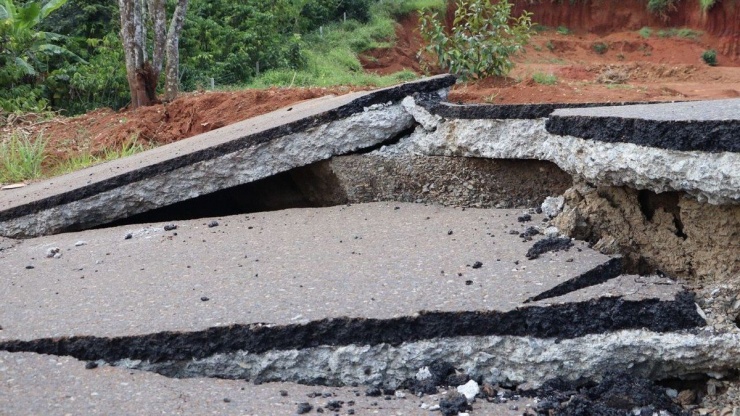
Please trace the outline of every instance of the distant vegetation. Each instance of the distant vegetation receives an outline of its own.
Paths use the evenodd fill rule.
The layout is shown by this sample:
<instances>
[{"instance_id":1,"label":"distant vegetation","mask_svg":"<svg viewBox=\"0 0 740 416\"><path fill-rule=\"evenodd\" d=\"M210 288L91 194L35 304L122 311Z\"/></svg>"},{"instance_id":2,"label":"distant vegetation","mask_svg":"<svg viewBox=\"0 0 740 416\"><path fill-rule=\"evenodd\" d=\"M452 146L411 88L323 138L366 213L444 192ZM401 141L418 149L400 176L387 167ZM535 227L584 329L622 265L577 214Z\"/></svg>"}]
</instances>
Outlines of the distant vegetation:
<instances>
[{"instance_id":1,"label":"distant vegetation","mask_svg":"<svg viewBox=\"0 0 740 416\"><path fill-rule=\"evenodd\" d=\"M387 45L394 40L394 19L423 8L444 12L446 6L442 0L190 0L180 44L180 83L183 90L275 85L385 85L416 77L407 71L386 78L364 73L357 58L359 52ZM86 0L50 1L0 0L0 67L0 109L9 112L60 110L69 115L81 113L100 107L120 108L128 104L129 94L120 36L120 20L117 1Z\"/></svg>"}]
</instances>

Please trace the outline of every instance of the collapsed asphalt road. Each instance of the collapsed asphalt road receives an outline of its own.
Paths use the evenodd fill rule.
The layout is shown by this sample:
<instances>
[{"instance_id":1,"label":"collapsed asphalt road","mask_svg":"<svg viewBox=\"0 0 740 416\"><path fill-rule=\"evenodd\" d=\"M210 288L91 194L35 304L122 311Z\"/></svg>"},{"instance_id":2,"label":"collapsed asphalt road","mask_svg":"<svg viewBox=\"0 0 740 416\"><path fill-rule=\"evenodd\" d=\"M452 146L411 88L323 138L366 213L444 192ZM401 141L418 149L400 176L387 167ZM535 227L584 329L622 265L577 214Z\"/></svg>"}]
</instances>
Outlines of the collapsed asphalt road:
<instances>
[{"instance_id":1,"label":"collapsed asphalt road","mask_svg":"<svg viewBox=\"0 0 740 416\"><path fill-rule=\"evenodd\" d=\"M532 246L547 240L541 214L524 214L519 210L460 209L397 203L375 203L316 209L299 209L152 225L117 227L35 238L8 244L0 253L6 271L0 281L4 298L0 318L0 345L7 368L17 369L19 357L35 362L43 354L76 357L80 367L101 368L112 377L121 377L110 366L152 371L174 378L210 377L337 386L377 386L392 391L403 388L426 366L445 361L481 384L515 387L525 382L534 386L565 373L571 380L587 380L637 362L636 373L647 378L664 378L714 369L725 357L708 366L706 352L690 351L699 338L692 332L704 324L691 295L670 279L621 275L620 259L603 255L576 241L528 258ZM721 356L732 340L720 337L712 340ZM8 406L22 406L23 396L7 394ZM101 375L80 378L83 392Z\"/></svg>"}]
</instances>

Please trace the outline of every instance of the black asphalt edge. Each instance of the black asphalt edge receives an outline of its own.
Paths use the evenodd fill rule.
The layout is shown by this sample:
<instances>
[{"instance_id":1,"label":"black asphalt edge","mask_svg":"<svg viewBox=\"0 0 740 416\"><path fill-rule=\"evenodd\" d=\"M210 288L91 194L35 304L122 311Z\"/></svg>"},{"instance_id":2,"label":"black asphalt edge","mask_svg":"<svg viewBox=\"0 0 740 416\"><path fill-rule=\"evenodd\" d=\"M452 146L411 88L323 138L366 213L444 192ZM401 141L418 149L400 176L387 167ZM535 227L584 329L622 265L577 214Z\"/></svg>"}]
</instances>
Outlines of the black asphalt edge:
<instances>
[{"instance_id":1,"label":"black asphalt edge","mask_svg":"<svg viewBox=\"0 0 740 416\"><path fill-rule=\"evenodd\" d=\"M199 162L216 158L252 146L262 144L283 136L303 131L314 126L345 118L363 111L365 107L389 102L397 102L410 95L421 93L431 93L454 85L456 78L450 74L412 82L373 91L346 104L317 115L274 127L259 133L246 136L223 144L187 154L156 164L150 165L98 182L69 191L0 211L0 222L15 218L36 213L105 192L127 184L136 182ZM427 94L431 97L436 94Z\"/></svg>"},{"instance_id":2,"label":"black asphalt edge","mask_svg":"<svg viewBox=\"0 0 740 416\"><path fill-rule=\"evenodd\" d=\"M604 142L615 143L627 143L670 150L687 151L720 152L740 152L740 120L715 120L697 121L681 120L665 121L615 117L575 116L563 116L553 115L546 120L546 128L549 133L560 135L567 135Z\"/></svg>"},{"instance_id":3,"label":"black asphalt edge","mask_svg":"<svg viewBox=\"0 0 740 416\"><path fill-rule=\"evenodd\" d=\"M707 324L697 313L693 293L681 292L671 301L652 299L630 301L615 297L604 297L583 302L545 306L527 306L508 312L488 311L466 312L423 312L417 315L390 319L335 318L294 325L278 326L260 324L217 327L195 332L164 332L145 335L109 338L90 336L77 336L66 338L49 338L26 341L17 340L0 342L0 350L69 356L82 360L103 360L111 362L127 358L155 362L204 358L216 354L244 350L254 353L261 353L272 350L302 349L324 345L374 345L385 343L396 345L406 342L463 336L523 336L564 339L625 329L643 329L659 332L669 332L694 328Z\"/></svg>"},{"instance_id":4,"label":"black asphalt edge","mask_svg":"<svg viewBox=\"0 0 740 416\"><path fill-rule=\"evenodd\" d=\"M560 296L588 287L600 284L617 277L621 275L623 271L623 259L620 257L610 259L605 263L601 264L590 270L564 282L547 291L543 292L536 296L528 298L524 303L528 303L532 302Z\"/></svg>"},{"instance_id":5,"label":"black asphalt edge","mask_svg":"<svg viewBox=\"0 0 740 416\"><path fill-rule=\"evenodd\" d=\"M558 109L632 105L639 104L658 104L651 102L618 102L596 103L554 103L532 104L510 104L506 105L484 104L458 104L436 100L430 95L418 94L417 103L431 113L448 119L536 119L549 117L552 112Z\"/></svg>"}]
</instances>

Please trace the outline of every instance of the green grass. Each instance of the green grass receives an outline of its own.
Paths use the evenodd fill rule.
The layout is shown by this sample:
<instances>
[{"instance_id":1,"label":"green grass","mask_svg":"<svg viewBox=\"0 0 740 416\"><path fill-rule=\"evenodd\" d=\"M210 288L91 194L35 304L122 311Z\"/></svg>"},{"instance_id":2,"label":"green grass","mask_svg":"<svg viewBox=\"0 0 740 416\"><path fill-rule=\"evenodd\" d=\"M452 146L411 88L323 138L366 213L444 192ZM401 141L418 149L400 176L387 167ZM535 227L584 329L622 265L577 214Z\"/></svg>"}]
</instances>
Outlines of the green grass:
<instances>
[{"instance_id":1,"label":"green grass","mask_svg":"<svg viewBox=\"0 0 740 416\"><path fill-rule=\"evenodd\" d=\"M383 13L395 18L400 18L408 15L414 12L419 12L423 10L430 10L430 11L443 13L446 9L446 4L445 0L386 0L375 4L373 12L378 13L378 12Z\"/></svg>"},{"instance_id":2,"label":"green grass","mask_svg":"<svg viewBox=\"0 0 740 416\"><path fill-rule=\"evenodd\" d=\"M644 26L646 27L642 27L638 32L642 38L649 39L652 34L652 30L650 27Z\"/></svg>"},{"instance_id":3,"label":"green grass","mask_svg":"<svg viewBox=\"0 0 740 416\"><path fill-rule=\"evenodd\" d=\"M553 85L557 83L557 77L553 74L546 74L538 72L532 75L532 79L537 83L543 85Z\"/></svg>"},{"instance_id":4,"label":"green grass","mask_svg":"<svg viewBox=\"0 0 740 416\"><path fill-rule=\"evenodd\" d=\"M17 129L5 140L0 145L0 183L14 183L39 178L42 173L42 164L45 158L45 151L47 142L40 133L33 141L24 133Z\"/></svg>"},{"instance_id":5,"label":"green grass","mask_svg":"<svg viewBox=\"0 0 740 416\"><path fill-rule=\"evenodd\" d=\"M307 64L299 70L281 69L267 71L247 86L253 88L262 88L272 86L328 86L347 85L383 87L418 78L412 71L401 71L395 74L383 76L364 72L357 54L371 49L391 47L395 41L395 22L388 11L375 7L370 23L362 25L355 21L341 22L324 27L323 37L318 31L304 36L304 54Z\"/></svg>"},{"instance_id":6,"label":"green grass","mask_svg":"<svg viewBox=\"0 0 740 416\"><path fill-rule=\"evenodd\" d=\"M703 32L693 30L688 28L671 28L669 29L660 30L656 33L658 37L667 38L671 38L676 37L688 39L692 40L696 40L700 38Z\"/></svg>"},{"instance_id":7,"label":"green grass","mask_svg":"<svg viewBox=\"0 0 740 416\"><path fill-rule=\"evenodd\" d=\"M85 145L82 150L75 154L71 157L57 162L49 169L50 171L47 176L57 176L89 167L101 163L127 157L154 147L151 145L146 145L139 142L136 135L134 135L119 147L113 147L105 148L98 152L94 153L90 149L89 144Z\"/></svg>"},{"instance_id":8,"label":"green grass","mask_svg":"<svg viewBox=\"0 0 740 416\"><path fill-rule=\"evenodd\" d=\"M565 26L558 26L558 27L556 30L557 33L563 35L568 35L572 32Z\"/></svg>"}]
</instances>

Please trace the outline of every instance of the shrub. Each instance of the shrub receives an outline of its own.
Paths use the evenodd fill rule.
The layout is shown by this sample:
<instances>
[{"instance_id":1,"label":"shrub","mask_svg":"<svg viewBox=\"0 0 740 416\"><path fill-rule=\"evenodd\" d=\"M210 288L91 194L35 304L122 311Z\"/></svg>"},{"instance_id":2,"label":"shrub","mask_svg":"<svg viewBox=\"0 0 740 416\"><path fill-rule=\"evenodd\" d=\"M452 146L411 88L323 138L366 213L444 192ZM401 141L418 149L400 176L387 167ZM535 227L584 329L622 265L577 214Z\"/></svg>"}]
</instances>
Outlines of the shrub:
<instances>
[{"instance_id":1,"label":"shrub","mask_svg":"<svg viewBox=\"0 0 740 416\"><path fill-rule=\"evenodd\" d=\"M571 33L571 31L565 26L559 26L556 30L557 33L563 35L567 35Z\"/></svg>"},{"instance_id":2,"label":"shrub","mask_svg":"<svg viewBox=\"0 0 740 416\"><path fill-rule=\"evenodd\" d=\"M716 66L717 64L717 54L715 50L711 49L707 50L705 50L702 55L702 58L705 63L711 66Z\"/></svg>"},{"instance_id":3,"label":"shrub","mask_svg":"<svg viewBox=\"0 0 740 416\"><path fill-rule=\"evenodd\" d=\"M638 33L644 38L646 39L650 37L652 33L652 29L649 27L645 26L640 29Z\"/></svg>"},{"instance_id":4,"label":"shrub","mask_svg":"<svg viewBox=\"0 0 740 416\"><path fill-rule=\"evenodd\" d=\"M526 12L516 18L510 17L513 4L506 0L493 3L487 0L457 0L455 14L451 30L447 30L443 21L437 12L428 12L422 15L420 32L426 44L420 53L423 58L424 52L436 58L438 67L448 70L464 79L506 75L514 65L510 57L521 50L528 41L532 32L531 14Z\"/></svg>"},{"instance_id":5,"label":"shrub","mask_svg":"<svg viewBox=\"0 0 740 416\"><path fill-rule=\"evenodd\" d=\"M658 15L664 20L668 20L668 13L676 10L675 3L680 0L648 0L647 7L648 11L654 14Z\"/></svg>"},{"instance_id":6,"label":"shrub","mask_svg":"<svg viewBox=\"0 0 740 416\"><path fill-rule=\"evenodd\" d=\"M597 42L592 45L592 48L596 53L601 55L606 53L607 52L609 48L607 44L602 42Z\"/></svg>"}]
</instances>

